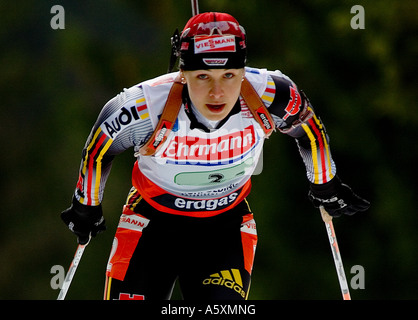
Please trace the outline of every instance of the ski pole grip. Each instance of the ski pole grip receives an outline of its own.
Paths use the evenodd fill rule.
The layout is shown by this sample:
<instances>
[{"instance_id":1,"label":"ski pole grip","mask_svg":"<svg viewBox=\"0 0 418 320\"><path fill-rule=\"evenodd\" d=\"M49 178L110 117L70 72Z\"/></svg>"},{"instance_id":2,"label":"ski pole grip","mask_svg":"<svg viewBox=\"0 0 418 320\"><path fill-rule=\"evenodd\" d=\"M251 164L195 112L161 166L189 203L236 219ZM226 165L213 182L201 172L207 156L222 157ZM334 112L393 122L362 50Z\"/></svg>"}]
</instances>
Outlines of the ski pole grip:
<instances>
[{"instance_id":1,"label":"ski pole grip","mask_svg":"<svg viewBox=\"0 0 418 320\"><path fill-rule=\"evenodd\" d=\"M332 220L332 216L330 216L323 206L321 206L319 207L321 215L321 216L324 222L327 223L331 222Z\"/></svg>"}]
</instances>

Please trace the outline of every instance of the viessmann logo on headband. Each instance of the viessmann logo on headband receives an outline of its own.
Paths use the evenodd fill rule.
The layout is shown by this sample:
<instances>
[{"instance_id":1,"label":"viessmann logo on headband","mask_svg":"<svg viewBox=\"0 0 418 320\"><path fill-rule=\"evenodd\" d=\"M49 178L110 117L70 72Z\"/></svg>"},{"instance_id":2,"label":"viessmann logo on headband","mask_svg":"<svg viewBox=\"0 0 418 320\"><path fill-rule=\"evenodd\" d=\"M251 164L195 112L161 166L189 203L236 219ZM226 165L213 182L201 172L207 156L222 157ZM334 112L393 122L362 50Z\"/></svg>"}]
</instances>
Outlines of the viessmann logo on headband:
<instances>
[{"instance_id":1,"label":"viessmann logo on headband","mask_svg":"<svg viewBox=\"0 0 418 320\"><path fill-rule=\"evenodd\" d=\"M201 53L222 52L236 52L235 37L231 35L229 36L224 36L219 35L219 36L195 36L194 48L195 54Z\"/></svg>"},{"instance_id":2,"label":"viessmann logo on headband","mask_svg":"<svg viewBox=\"0 0 418 320\"><path fill-rule=\"evenodd\" d=\"M225 66L228 61L228 58L204 58L203 61L207 66Z\"/></svg>"}]
</instances>

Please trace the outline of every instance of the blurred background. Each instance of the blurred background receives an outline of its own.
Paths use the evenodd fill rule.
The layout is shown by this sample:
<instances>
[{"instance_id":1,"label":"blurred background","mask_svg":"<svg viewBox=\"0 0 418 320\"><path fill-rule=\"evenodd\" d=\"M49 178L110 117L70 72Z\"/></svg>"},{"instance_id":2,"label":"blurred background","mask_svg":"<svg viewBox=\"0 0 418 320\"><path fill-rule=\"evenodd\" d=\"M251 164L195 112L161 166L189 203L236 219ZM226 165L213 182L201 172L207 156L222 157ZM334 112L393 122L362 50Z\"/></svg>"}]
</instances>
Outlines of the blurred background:
<instances>
[{"instance_id":1,"label":"blurred background","mask_svg":"<svg viewBox=\"0 0 418 320\"><path fill-rule=\"evenodd\" d=\"M67 270L76 249L76 240L59 218L59 213L69 205L77 180L82 148L93 124L103 105L123 89L166 72L170 51L170 38L176 27L181 30L191 15L190 0L135 1L131 0L42 1L26 0L22 1L2 1L0 5L0 134L1 138L0 219L0 299L56 299L58 292L50 287L52 265L61 265ZM233 14L247 30L250 66L281 70L305 91L326 126L340 177L360 195L373 203L368 212L349 217L338 218L334 222L348 280L356 276L350 269L358 264L364 268L364 289L351 290L352 299L418 299L418 214L415 201L418 194L416 169L418 128L417 96L418 2L413 0L354 1L314 0L285 1L267 0L243 1L221 0L200 0L200 11L223 11ZM293 138L277 133L265 143L263 173L253 177L253 190L249 200L256 217L259 238L250 297L255 300L342 299L326 233L318 211L312 207L307 197L308 185L303 164ZM92 241L86 250L67 297L71 299L102 299L106 265L118 219L130 186L133 152L127 151L115 159L103 203L108 230ZM365 29L353 29L349 24L355 15L349 11L358 3L365 9ZM51 13L52 5L61 5L65 10L65 29L54 30L50 24L56 13ZM181 299L177 287L172 298Z\"/></svg>"}]
</instances>

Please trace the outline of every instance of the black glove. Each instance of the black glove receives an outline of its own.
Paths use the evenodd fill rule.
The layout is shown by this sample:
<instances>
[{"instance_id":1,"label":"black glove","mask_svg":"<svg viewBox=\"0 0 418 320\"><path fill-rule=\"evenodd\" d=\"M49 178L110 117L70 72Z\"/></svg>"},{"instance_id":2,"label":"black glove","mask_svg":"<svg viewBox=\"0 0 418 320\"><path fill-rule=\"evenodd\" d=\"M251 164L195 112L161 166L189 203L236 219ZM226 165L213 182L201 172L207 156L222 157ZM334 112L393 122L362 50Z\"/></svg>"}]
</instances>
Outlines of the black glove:
<instances>
[{"instance_id":1,"label":"black glove","mask_svg":"<svg viewBox=\"0 0 418 320\"><path fill-rule=\"evenodd\" d=\"M75 197L73 197L72 204L70 207L61 213L61 218L64 222L69 228L78 238L78 243L83 245L89 242L90 236L95 237L97 234L106 230L105 221L103 217L101 205L97 206L90 206L84 205L79 203Z\"/></svg>"},{"instance_id":2,"label":"black glove","mask_svg":"<svg viewBox=\"0 0 418 320\"><path fill-rule=\"evenodd\" d=\"M350 215L367 210L370 206L370 202L361 198L353 192L349 186L342 183L340 179L336 176L330 181L321 185L311 184L308 196L316 208L323 206L330 216L334 217L338 217L343 214Z\"/></svg>"}]
</instances>

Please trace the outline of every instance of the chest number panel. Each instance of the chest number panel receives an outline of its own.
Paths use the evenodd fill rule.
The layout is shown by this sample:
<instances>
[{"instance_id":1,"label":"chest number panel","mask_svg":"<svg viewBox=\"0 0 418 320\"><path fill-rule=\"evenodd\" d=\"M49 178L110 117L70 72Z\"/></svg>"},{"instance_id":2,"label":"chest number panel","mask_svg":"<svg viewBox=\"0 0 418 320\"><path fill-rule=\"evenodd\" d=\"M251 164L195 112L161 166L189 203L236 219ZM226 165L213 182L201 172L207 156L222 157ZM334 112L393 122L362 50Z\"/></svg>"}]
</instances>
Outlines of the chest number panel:
<instances>
[{"instance_id":1,"label":"chest number panel","mask_svg":"<svg viewBox=\"0 0 418 320\"><path fill-rule=\"evenodd\" d=\"M254 159L250 158L245 161L235 166L223 169L219 169L211 171L191 172L185 172L177 174L174 179L174 182L179 185L198 186L206 186L213 185L235 179L245 174L245 170L253 165Z\"/></svg>"}]
</instances>

